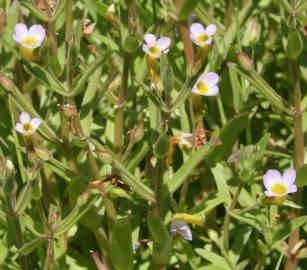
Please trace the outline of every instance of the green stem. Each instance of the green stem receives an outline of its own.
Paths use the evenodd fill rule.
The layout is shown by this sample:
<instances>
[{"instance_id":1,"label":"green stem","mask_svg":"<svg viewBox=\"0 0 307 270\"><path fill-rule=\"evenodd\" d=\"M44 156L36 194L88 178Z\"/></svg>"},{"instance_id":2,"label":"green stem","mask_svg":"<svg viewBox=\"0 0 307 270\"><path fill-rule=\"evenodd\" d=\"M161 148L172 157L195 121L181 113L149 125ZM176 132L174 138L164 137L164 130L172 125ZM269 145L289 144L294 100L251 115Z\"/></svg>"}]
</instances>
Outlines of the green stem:
<instances>
[{"instance_id":1,"label":"green stem","mask_svg":"<svg viewBox=\"0 0 307 270\"><path fill-rule=\"evenodd\" d=\"M228 209L227 209L224 221L223 228L223 239L225 250L228 251L229 245L229 229L231 218L230 213L235 207L237 203L239 197L244 185L244 182L240 181L239 187L238 188L234 196Z\"/></svg>"},{"instance_id":2,"label":"green stem","mask_svg":"<svg viewBox=\"0 0 307 270\"><path fill-rule=\"evenodd\" d=\"M256 264L255 270L262 270L263 268L263 264L264 266L265 260L267 255L266 254L262 254L258 261L257 266Z\"/></svg>"},{"instance_id":3,"label":"green stem","mask_svg":"<svg viewBox=\"0 0 307 270\"><path fill-rule=\"evenodd\" d=\"M220 116L222 124L224 125L228 122L227 121L225 114L224 109L222 102L221 97L219 94L217 97L217 102Z\"/></svg>"},{"instance_id":4,"label":"green stem","mask_svg":"<svg viewBox=\"0 0 307 270\"><path fill-rule=\"evenodd\" d=\"M163 181L164 163L164 159L157 159L156 165L155 168L155 180L154 185L155 183L154 189L156 203L155 201L155 207L154 212L157 217L161 217L161 209L162 191Z\"/></svg>"}]
</instances>

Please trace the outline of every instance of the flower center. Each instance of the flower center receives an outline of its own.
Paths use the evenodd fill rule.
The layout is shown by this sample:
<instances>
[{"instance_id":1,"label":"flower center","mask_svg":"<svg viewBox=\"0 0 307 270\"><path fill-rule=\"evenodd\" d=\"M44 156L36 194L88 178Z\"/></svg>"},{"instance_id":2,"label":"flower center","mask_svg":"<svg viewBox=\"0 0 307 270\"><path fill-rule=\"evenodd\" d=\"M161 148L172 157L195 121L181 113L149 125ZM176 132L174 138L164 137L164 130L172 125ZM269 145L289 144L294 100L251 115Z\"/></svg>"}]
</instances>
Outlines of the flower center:
<instances>
[{"instance_id":1,"label":"flower center","mask_svg":"<svg viewBox=\"0 0 307 270\"><path fill-rule=\"evenodd\" d=\"M204 44L208 39L209 37L205 34L200 34L202 35L198 35L196 38L197 42L198 40L200 44L203 45L204 45Z\"/></svg>"},{"instance_id":2,"label":"flower center","mask_svg":"<svg viewBox=\"0 0 307 270\"><path fill-rule=\"evenodd\" d=\"M209 93L208 92L208 85L205 83L201 81L199 82L198 82L196 86L199 92L203 94Z\"/></svg>"},{"instance_id":3,"label":"flower center","mask_svg":"<svg viewBox=\"0 0 307 270\"><path fill-rule=\"evenodd\" d=\"M151 46L150 45L149 50L152 54L158 54L162 51L156 46Z\"/></svg>"},{"instance_id":4,"label":"flower center","mask_svg":"<svg viewBox=\"0 0 307 270\"><path fill-rule=\"evenodd\" d=\"M288 188L282 183L275 183L271 188L272 193L280 195L287 193Z\"/></svg>"},{"instance_id":5,"label":"flower center","mask_svg":"<svg viewBox=\"0 0 307 270\"><path fill-rule=\"evenodd\" d=\"M24 131L32 131L32 125L29 123L25 123L23 126Z\"/></svg>"},{"instance_id":6,"label":"flower center","mask_svg":"<svg viewBox=\"0 0 307 270\"><path fill-rule=\"evenodd\" d=\"M32 46L36 45L37 41L37 39L35 38L29 37L27 37L23 39L23 43L27 45L34 45Z\"/></svg>"}]
</instances>

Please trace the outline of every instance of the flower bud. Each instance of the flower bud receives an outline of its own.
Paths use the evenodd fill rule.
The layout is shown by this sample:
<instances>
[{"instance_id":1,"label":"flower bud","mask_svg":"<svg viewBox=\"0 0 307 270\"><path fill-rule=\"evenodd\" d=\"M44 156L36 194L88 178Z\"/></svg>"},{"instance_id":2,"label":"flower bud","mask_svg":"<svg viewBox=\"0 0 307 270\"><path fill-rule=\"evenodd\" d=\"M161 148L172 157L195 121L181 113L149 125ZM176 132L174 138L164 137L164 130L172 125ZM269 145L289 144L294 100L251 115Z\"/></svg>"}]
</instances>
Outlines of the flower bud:
<instances>
[{"instance_id":1,"label":"flower bud","mask_svg":"<svg viewBox=\"0 0 307 270\"><path fill-rule=\"evenodd\" d=\"M248 56L247 54L241 52L237 52L237 57L240 64L242 68L246 70L246 71L250 71L254 69L253 63L252 62Z\"/></svg>"},{"instance_id":2,"label":"flower bud","mask_svg":"<svg viewBox=\"0 0 307 270\"><path fill-rule=\"evenodd\" d=\"M208 230L208 235L211 241L216 242L218 240L218 236L217 232L211 229Z\"/></svg>"},{"instance_id":3,"label":"flower bud","mask_svg":"<svg viewBox=\"0 0 307 270\"><path fill-rule=\"evenodd\" d=\"M12 92L14 90L15 86L14 82L3 74L4 73L0 73L0 85L5 91Z\"/></svg>"}]
</instances>

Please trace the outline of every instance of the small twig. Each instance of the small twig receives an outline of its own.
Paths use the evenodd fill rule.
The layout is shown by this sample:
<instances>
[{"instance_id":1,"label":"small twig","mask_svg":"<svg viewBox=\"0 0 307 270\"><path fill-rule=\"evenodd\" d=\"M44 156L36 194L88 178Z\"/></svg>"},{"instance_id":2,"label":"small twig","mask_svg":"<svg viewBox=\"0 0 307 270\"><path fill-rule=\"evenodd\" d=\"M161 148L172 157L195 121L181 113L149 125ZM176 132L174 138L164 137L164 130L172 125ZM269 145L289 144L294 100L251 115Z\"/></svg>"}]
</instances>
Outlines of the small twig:
<instances>
[{"instance_id":1,"label":"small twig","mask_svg":"<svg viewBox=\"0 0 307 270\"><path fill-rule=\"evenodd\" d=\"M91 256L94 261L96 265L98 270L108 270L107 266L106 266L95 251L90 251Z\"/></svg>"}]
</instances>

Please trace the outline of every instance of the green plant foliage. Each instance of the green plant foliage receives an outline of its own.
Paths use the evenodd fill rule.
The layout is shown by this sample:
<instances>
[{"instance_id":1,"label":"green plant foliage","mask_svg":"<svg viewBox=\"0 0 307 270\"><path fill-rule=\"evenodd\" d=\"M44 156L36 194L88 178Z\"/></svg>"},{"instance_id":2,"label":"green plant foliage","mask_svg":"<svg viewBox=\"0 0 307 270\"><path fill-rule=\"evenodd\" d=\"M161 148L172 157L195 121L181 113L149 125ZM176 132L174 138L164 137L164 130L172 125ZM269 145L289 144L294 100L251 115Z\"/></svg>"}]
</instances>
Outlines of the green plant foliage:
<instances>
[{"instance_id":1,"label":"green plant foliage","mask_svg":"<svg viewBox=\"0 0 307 270\"><path fill-rule=\"evenodd\" d=\"M272 269L307 270L307 250L305 244L307 236L307 169L305 144L307 128L307 33L307 0L218 0L24 0L0 1L0 269L44 270L71 269L127 270L164 269L206 270L233 269Z\"/></svg>"}]
</instances>

